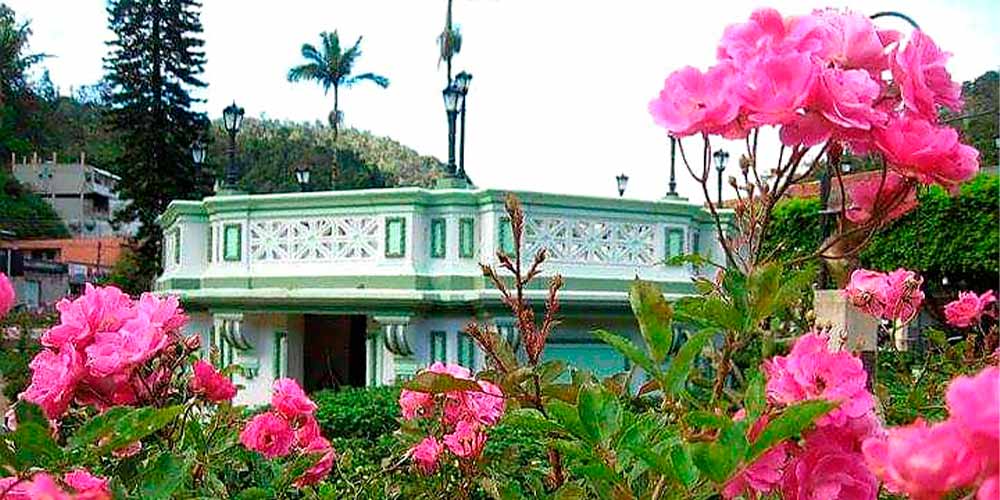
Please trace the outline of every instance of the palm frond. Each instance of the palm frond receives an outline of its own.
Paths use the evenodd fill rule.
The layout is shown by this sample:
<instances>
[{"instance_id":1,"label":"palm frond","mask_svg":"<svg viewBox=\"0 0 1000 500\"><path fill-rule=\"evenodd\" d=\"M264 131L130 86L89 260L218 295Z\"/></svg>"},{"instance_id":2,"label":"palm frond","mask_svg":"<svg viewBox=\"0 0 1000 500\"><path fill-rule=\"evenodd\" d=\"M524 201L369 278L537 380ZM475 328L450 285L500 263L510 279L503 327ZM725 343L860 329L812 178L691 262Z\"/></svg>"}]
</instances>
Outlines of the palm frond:
<instances>
[{"instance_id":1,"label":"palm frond","mask_svg":"<svg viewBox=\"0 0 1000 500\"><path fill-rule=\"evenodd\" d=\"M383 88L387 88L390 82L388 78L384 76L372 73L364 73L352 77L345 81L345 86L352 86L357 83L365 80L370 81Z\"/></svg>"},{"instance_id":2,"label":"palm frond","mask_svg":"<svg viewBox=\"0 0 1000 500\"><path fill-rule=\"evenodd\" d=\"M305 42L300 49L302 57L319 65L324 66L328 63L325 56L313 45Z\"/></svg>"}]
</instances>

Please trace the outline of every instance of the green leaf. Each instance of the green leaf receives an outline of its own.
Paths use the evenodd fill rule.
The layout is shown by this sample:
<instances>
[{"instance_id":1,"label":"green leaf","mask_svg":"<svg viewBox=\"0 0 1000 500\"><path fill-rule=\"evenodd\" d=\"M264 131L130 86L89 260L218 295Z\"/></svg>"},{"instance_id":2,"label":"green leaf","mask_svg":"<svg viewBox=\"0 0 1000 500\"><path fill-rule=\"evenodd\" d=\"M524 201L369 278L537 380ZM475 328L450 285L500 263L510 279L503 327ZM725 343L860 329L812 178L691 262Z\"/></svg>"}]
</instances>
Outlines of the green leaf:
<instances>
[{"instance_id":1,"label":"green leaf","mask_svg":"<svg viewBox=\"0 0 1000 500\"><path fill-rule=\"evenodd\" d=\"M658 364L664 361L670 350L673 340L672 318L673 312L669 304L663 296L662 291L652 283L636 280L631 286L629 294L630 304L638 321L641 333L646 343L653 361Z\"/></svg>"},{"instance_id":2,"label":"green leaf","mask_svg":"<svg viewBox=\"0 0 1000 500\"><path fill-rule=\"evenodd\" d=\"M688 444L679 444L671 447L670 452L671 462L673 466L676 477L686 486L690 486L697 482L699 474L697 467L694 464Z\"/></svg>"},{"instance_id":3,"label":"green leaf","mask_svg":"<svg viewBox=\"0 0 1000 500\"><path fill-rule=\"evenodd\" d=\"M574 483L566 483L557 490L554 496L554 500L584 500L589 498L587 491L579 485Z\"/></svg>"},{"instance_id":4,"label":"green leaf","mask_svg":"<svg viewBox=\"0 0 1000 500\"><path fill-rule=\"evenodd\" d=\"M235 496L236 500L268 500L273 498L276 496L271 491L258 487L252 487L242 491Z\"/></svg>"},{"instance_id":5,"label":"green leaf","mask_svg":"<svg viewBox=\"0 0 1000 500\"><path fill-rule=\"evenodd\" d=\"M766 388L764 376L761 371L755 371L748 382L746 391L744 397L744 407L747 413L748 421L753 422L762 414L766 407Z\"/></svg>"},{"instance_id":6,"label":"green leaf","mask_svg":"<svg viewBox=\"0 0 1000 500\"><path fill-rule=\"evenodd\" d=\"M142 473L141 486L141 494L144 499L162 499L171 498L173 494L185 481L188 469L186 461L176 457L170 453L164 452L154 459Z\"/></svg>"},{"instance_id":7,"label":"green leaf","mask_svg":"<svg viewBox=\"0 0 1000 500\"><path fill-rule=\"evenodd\" d=\"M62 456L62 451L52 437L47 423L43 425L33 420L25 422L18 422L16 430L9 436L13 449L12 455L8 455L11 465L20 473L34 467L46 468L60 460Z\"/></svg>"},{"instance_id":8,"label":"green leaf","mask_svg":"<svg viewBox=\"0 0 1000 500\"><path fill-rule=\"evenodd\" d=\"M684 420L691 426L702 429L722 429L732 425L732 421L727 416L721 415L706 411L701 410L689 411L684 417Z\"/></svg>"},{"instance_id":9,"label":"green leaf","mask_svg":"<svg viewBox=\"0 0 1000 500\"><path fill-rule=\"evenodd\" d=\"M565 372L567 364L564 360L550 360L544 362L539 365L537 370L540 380L544 384L550 383L558 378Z\"/></svg>"},{"instance_id":10,"label":"green leaf","mask_svg":"<svg viewBox=\"0 0 1000 500\"><path fill-rule=\"evenodd\" d=\"M581 439L586 439L588 435L582 424L576 407L560 400L552 400L545 405L547 413L558 422L561 427L571 434Z\"/></svg>"},{"instance_id":11,"label":"green leaf","mask_svg":"<svg viewBox=\"0 0 1000 500\"><path fill-rule=\"evenodd\" d=\"M14 405L15 416L15 420L18 424L32 422L36 423L44 427L47 427L49 423L45 416L41 407L33 403L21 400Z\"/></svg>"},{"instance_id":12,"label":"green leaf","mask_svg":"<svg viewBox=\"0 0 1000 500\"><path fill-rule=\"evenodd\" d=\"M148 437L172 422L184 409L183 404L160 409L148 407L117 410L113 408L104 414L96 417L82 427L69 440L71 450L85 453L92 458L99 457Z\"/></svg>"},{"instance_id":13,"label":"green leaf","mask_svg":"<svg viewBox=\"0 0 1000 500\"><path fill-rule=\"evenodd\" d=\"M577 406L581 424L589 437L594 442L605 442L619 430L622 417L622 410L617 397L598 384L587 383L580 390Z\"/></svg>"},{"instance_id":14,"label":"green leaf","mask_svg":"<svg viewBox=\"0 0 1000 500\"><path fill-rule=\"evenodd\" d=\"M640 367L648 373L653 374L657 373L654 362L633 343L629 339L604 330L596 330L593 334L602 341L621 353L632 363Z\"/></svg>"},{"instance_id":15,"label":"green leaf","mask_svg":"<svg viewBox=\"0 0 1000 500\"><path fill-rule=\"evenodd\" d=\"M474 380L460 379L447 374L425 371L418 374L413 378L403 384L403 388L414 391L434 394L438 394L456 391L481 391L480 387Z\"/></svg>"},{"instance_id":16,"label":"green leaf","mask_svg":"<svg viewBox=\"0 0 1000 500\"><path fill-rule=\"evenodd\" d=\"M696 333L687 340L681 347L676 355L672 358L668 369L663 378L661 385L667 394L676 395L683 389L689 373L697 356L703 349L706 344L715 334L714 330L706 329Z\"/></svg>"},{"instance_id":17,"label":"green leaf","mask_svg":"<svg viewBox=\"0 0 1000 500\"><path fill-rule=\"evenodd\" d=\"M748 462L754 460L773 446L787 439L800 435L802 431L808 428L817 419L838 406L831 402L823 400L802 401L786 408L781 415L770 421L750 448L747 458Z\"/></svg>"},{"instance_id":18,"label":"green leaf","mask_svg":"<svg viewBox=\"0 0 1000 500\"><path fill-rule=\"evenodd\" d=\"M718 440L714 442L701 442L691 444L691 455L692 461L698 469L716 483L722 483L726 481L744 457L749 447L744 431L744 425L737 423L721 431Z\"/></svg>"}]
</instances>

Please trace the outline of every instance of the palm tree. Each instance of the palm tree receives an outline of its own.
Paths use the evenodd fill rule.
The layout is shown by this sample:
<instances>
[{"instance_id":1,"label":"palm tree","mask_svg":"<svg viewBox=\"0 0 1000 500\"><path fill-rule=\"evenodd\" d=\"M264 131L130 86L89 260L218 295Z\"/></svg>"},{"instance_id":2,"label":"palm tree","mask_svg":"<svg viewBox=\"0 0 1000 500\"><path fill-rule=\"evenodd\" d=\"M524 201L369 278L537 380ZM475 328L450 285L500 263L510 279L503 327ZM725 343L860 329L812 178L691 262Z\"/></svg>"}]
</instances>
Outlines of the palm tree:
<instances>
[{"instance_id":1,"label":"palm tree","mask_svg":"<svg viewBox=\"0 0 1000 500\"><path fill-rule=\"evenodd\" d=\"M362 39L360 36L353 46L346 50L341 49L338 33L335 29L334 33L322 32L320 35L322 43L321 50L308 43L302 44L301 53L307 62L290 69L287 76L288 81L312 80L322 85L325 95L332 87L334 95L334 106L330 119L334 132L334 140L337 139L341 117L339 109L339 91L341 87L347 88L366 80L371 81L383 88L389 86L389 81L386 77L372 73L351 75L354 64L361 54L360 45Z\"/></svg>"},{"instance_id":2,"label":"palm tree","mask_svg":"<svg viewBox=\"0 0 1000 500\"><path fill-rule=\"evenodd\" d=\"M446 61L448 85L452 83L452 59L454 55L460 52L462 43L462 36L458 27L454 27L452 21L452 0L448 0L447 7L446 22L444 30L438 36L437 40L439 45L440 51L439 66L441 61Z\"/></svg>"}]
</instances>

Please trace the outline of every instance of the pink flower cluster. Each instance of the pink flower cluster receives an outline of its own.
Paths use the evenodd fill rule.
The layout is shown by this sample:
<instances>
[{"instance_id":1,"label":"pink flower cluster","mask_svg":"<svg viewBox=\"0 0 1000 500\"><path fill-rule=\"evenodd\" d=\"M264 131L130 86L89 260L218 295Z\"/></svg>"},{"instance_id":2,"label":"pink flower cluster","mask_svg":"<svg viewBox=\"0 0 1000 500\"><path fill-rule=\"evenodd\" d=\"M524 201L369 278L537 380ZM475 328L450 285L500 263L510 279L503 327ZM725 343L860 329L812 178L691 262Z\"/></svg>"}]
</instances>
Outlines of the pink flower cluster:
<instances>
[{"instance_id":1,"label":"pink flower cluster","mask_svg":"<svg viewBox=\"0 0 1000 500\"><path fill-rule=\"evenodd\" d=\"M849 302L871 316L889 320L909 321L917 314L924 299L924 293L920 288L924 281L913 272L901 269L887 273L861 269L852 272L849 282L843 293Z\"/></svg>"},{"instance_id":2,"label":"pink flower cluster","mask_svg":"<svg viewBox=\"0 0 1000 500\"><path fill-rule=\"evenodd\" d=\"M862 442L867 438L880 433L880 426L874 414L874 397L865 387L867 376L859 359L847 352L831 352L828 347L828 338L812 332L798 339L788 356L777 356L765 362L764 369L767 379L766 389L769 401L779 407L807 400L824 399L837 403L839 407L817 420L815 428L804 433L800 443L782 443L774 447L742 470L724 486L723 495L729 499L745 494L760 495L780 489L783 499L837 498L849 500L876 499L879 485L874 475L865 467L861 451ZM768 417L763 415L750 430L748 438L754 441L767 425Z\"/></svg>"},{"instance_id":3,"label":"pink flower cluster","mask_svg":"<svg viewBox=\"0 0 1000 500\"><path fill-rule=\"evenodd\" d=\"M870 438L863 443L863 451L868 464L890 492L904 494L917 499L940 499L952 492L966 488L977 488L978 500L993 500L998 498L998 484L1000 480L1000 369L992 365L973 377L960 376L950 383L946 396L949 417L945 422L929 424L920 419L908 426L888 429L885 435Z\"/></svg>"},{"instance_id":4,"label":"pink flower cluster","mask_svg":"<svg viewBox=\"0 0 1000 500\"><path fill-rule=\"evenodd\" d=\"M433 473L437 468L442 453L446 450L458 458L473 461L479 457L485 447L486 437L485 428L496 424L504 414L505 400L501 389L490 381L478 380L480 391L454 391L439 395L403 389L400 396L400 405L404 419L411 420L418 418L437 418L440 423L442 437L428 436L412 448L409 453L419 471L425 474ZM446 374L459 379L472 380L471 372L462 366L437 362L427 368L429 372Z\"/></svg>"},{"instance_id":5,"label":"pink flower cluster","mask_svg":"<svg viewBox=\"0 0 1000 500\"><path fill-rule=\"evenodd\" d=\"M897 219L917 207L916 189L913 181L893 172L888 172L884 180L880 177L848 183L847 189L849 200L845 215L852 222L859 224L866 223L872 219L887 222Z\"/></svg>"},{"instance_id":6,"label":"pink flower cluster","mask_svg":"<svg viewBox=\"0 0 1000 500\"><path fill-rule=\"evenodd\" d=\"M237 390L233 383L226 377L221 374L210 364L202 360L197 360L193 366L193 377L190 383L191 389L193 393L201 395L208 401L217 402L230 401L236 394Z\"/></svg>"},{"instance_id":7,"label":"pink flower cluster","mask_svg":"<svg viewBox=\"0 0 1000 500\"><path fill-rule=\"evenodd\" d=\"M43 334L41 341L44 349L31 361L32 381L19 398L39 405L50 420L58 420L75 400L80 405L91 405L101 410L112 406L135 404L155 397L156 392L169 384L171 374L161 366L153 370L149 362L178 341L178 331L187 320L174 297L161 298L145 292L136 302L116 287L95 287L88 284L83 295L73 300L61 299L56 306L60 313L60 323Z\"/></svg>"},{"instance_id":8,"label":"pink flower cluster","mask_svg":"<svg viewBox=\"0 0 1000 500\"><path fill-rule=\"evenodd\" d=\"M958 328L966 328L977 325L980 321L984 314L990 316L996 317L996 311L989 307L998 300L991 289L981 295L977 295L975 292L967 291L960 292L958 299L947 304L944 310L948 324Z\"/></svg>"},{"instance_id":9,"label":"pink flower cluster","mask_svg":"<svg viewBox=\"0 0 1000 500\"><path fill-rule=\"evenodd\" d=\"M851 11L817 10L808 15L784 17L775 9L765 8L755 11L747 22L726 27L718 48L716 65L704 72L688 66L669 75L659 96L648 105L655 121L676 136L712 134L730 138L744 138L751 130L764 126L780 127L781 142L789 146L811 146L830 140L845 143L854 152L881 151L896 172L905 177L951 187L973 176L978 168L978 152L973 148L959 143L956 131L936 123L940 106L957 111L961 108L960 85L952 80L944 65L951 54L941 51L927 35L917 30L906 42L898 32L878 29L868 17Z\"/></svg>"},{"instance_id":10,"label":"pink flower cluster","mask_svg":"<svg viewBox=\"0 0 1000 500\"><path fill-rule=\"evenodd\" d=\"M15 292L11 283L7 276L4 273L0 272L0 318L4 317L12 308L16 300Z\"/></svg>"},{"instance_id":11,"label":"pink flower cluster","mask_svg":"<svg viewBox=\"0 0 1000 500\"><path fill-rule=\"evenodd\" d=\"M49 474L43 472L35 474L30 480L20 481L16 478L10 477L0 479L0 498L12 500L110 500L112 496L107 479L93 475L83 469L76 469L64 475L61 482ZM68 491L63 486L68 487Z\"/></svg>"},{"instance_id":12,"label":"pink flower cluster","mask_svg":"<svg viewBox=\"0 0 1000 500\"><path fill-rule=\"evenodd\" d=\"M329 441L321 435L319 425L314 416L316 405L304 392L295 380L284 378L275 381L271 400L271 409L252 418L241 432L240 441L246 448L260 453L270 459L283 457L293 454L304 455L308 454L320 456L320 460L293 482L299 488L320 482L329 474L336 458L336 453Z\"/></svg>"}]
</instances>

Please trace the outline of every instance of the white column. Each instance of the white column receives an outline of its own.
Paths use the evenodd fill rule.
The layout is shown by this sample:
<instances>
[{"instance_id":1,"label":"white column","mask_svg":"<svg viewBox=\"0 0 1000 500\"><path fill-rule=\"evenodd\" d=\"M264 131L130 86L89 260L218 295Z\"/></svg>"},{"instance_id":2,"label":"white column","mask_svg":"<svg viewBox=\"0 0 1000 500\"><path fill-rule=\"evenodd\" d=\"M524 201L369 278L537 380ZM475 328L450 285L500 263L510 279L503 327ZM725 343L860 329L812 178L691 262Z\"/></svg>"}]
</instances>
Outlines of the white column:
<instances>
[{"instance_id":1,"label":"white column","mask_svg":"<svg viewBox=\"0 0 1000 500\"><path fill-rule=\"evenodd\" d=\"M409 328L410 316L379 316L374 319L381 327L376 340L368 344L368 348L375 350L374 360L380 384L388 385L411 378L416 372L419 366L412 347Z\"/></svg>"}]
</instances>

